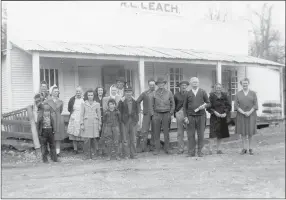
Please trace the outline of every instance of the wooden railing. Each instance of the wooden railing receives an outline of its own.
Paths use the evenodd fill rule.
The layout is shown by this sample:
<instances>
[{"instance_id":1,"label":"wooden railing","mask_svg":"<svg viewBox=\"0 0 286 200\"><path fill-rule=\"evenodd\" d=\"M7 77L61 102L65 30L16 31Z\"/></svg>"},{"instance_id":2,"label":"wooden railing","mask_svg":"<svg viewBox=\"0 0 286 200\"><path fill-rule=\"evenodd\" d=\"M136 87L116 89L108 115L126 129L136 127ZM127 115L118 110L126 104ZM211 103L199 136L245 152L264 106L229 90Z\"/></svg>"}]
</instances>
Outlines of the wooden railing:
<instances>
[{"instance_id":1,"label":"wooden railing","mask_svg":"<svg viewBox=\"0 0 286 200\"><path fill-rule=\"evenodd\" d=\"M27 108L23 108L23 109L16 110L8 113L2 114L1 122L2 126L2 133L1 135L2 139L6 139L10 137L13 138L17 138L32 139L31 125L30 122L27 110Z\"/></svg>"}]
</instances>

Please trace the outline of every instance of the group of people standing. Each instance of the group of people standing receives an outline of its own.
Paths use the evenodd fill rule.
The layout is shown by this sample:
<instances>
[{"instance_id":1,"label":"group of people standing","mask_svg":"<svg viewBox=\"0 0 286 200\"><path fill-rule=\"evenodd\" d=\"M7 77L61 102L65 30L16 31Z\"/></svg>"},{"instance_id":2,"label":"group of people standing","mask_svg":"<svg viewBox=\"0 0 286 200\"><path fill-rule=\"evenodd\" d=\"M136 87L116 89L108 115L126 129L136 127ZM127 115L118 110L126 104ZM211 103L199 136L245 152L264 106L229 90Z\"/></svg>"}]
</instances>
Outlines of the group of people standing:
<instances>
[{"instance_id":1,"label":"group of people standing","mask_svg":"<svg viewBox=\"0 0 286 200\"><path fill-rule=\"evenodd\" d=\"M177 137L178 141L178 154L183 154L185 149L184 144L184 132L187 131L188 143L188 148L187 157L194 157L196 154L196 142L195 133L197 132L198 143L197 154L199 157L203 157L204 135L206 124L206 111L211 114L210 123L210 139L216 138L217 155L223 153L220 147L222 139L229 137L228 123L228 119L230 115L231 107L230 101L226 93L222 92L222 84L216 84L213 91L208 96L204 89L199 88L199 78L193 77L188 81L182 81L179 83L180 91L173 95L171 91L167 90L165 86L167 82L164 78L159 77L156 81L153 79L148 80L149 89L145 91L135 100L132 88L125 86L126 82L123 78L118 78L116 84L110 88L110 95L106 97L106 90L102 87L98 87L94 90L90 89L83 94L82 88L80 86L76 88L76 94L69 100L68 107L70 114L67 132L69 139L73 141L74 152L78 154L78 141L84 141L84 151L90 159L94 153L97 157L106 153L109 161L114 151L117 160L121 159L120 157L133 159L137 157L136 144L139 136L143 151L147 151L147 144L149 132L151 135L150 145L154 155L158 155L160 151L160 135L162 129L164 134L164 152L170 155L169 136L171 120L175 116L177 123L178 133ZM61 114L63 107L63 103L59 98L59 92L57 87L53 87L48 94L46 82L41 82L41 92L35 96L36 103L38 110L38 132L42 147L43 157L43 161L46 162L48 153L47 143L49 145L52 159L56 162L60 152L59 143L66 135L61 127L64 127ZM235 97L235 110L237 110L236 125L236 132L242 135L243 148L241 154L247 153L246 140L246 136L248 136L249 145L248 149L250 154L253 154L251 143L252 135L256 133L256 110L258 109L256 93L248 89L249 79L245 78L240 82L243 88ZM137 136L137 130L140 112L143 114L142 128ZM209 154L212 154L213 139L209 146ZM143 101L143 110L141 110L141 104ZM192 89L187 90L190 84Z\"/></svg>"}]
</instances>

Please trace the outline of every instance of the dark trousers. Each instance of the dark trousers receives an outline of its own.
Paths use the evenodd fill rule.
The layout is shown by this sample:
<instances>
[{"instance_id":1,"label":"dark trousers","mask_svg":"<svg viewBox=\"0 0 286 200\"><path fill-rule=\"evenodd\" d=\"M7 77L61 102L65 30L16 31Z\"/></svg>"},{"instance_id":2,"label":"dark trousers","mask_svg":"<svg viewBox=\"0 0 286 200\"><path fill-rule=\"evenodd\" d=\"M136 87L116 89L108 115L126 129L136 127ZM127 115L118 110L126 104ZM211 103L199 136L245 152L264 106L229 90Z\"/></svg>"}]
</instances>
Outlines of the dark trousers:
<instances>
[{"instance_id":1,"label":"dark trousers","mask_svg":"<svg viewBox=\"0 0 286 200\"><path fill-rule=\"evenodd\" d=\"M171 119L171 115L169 112L166 112L162 113L154 113L153 118L154 133L155 139L155 151L159 152L160 150L160 138L161 128L163 128L164 138L164 145L165 151L168 151L169 149L169 132Z\"/></svg>"},{"instance_id":2,"label":"dark trousers","mask_svg":"<svg viewBox=\"0 0 286 200\"><path fill-rule=\"evenodd\" d=\"M119 147L120 134L120 130L119 126L111 126L105 125L104 127L103 134L102 138L107 147L107 152L108 156L111 156L112 152L112 150L113 148L116 155L117 156L121 155L120 154Z\"/></svg>"},{"instance_id":3,"label":"dark trousers","mask_svg":"<svg viewBox=\"0 0 286 200\"><path fill-rule=\"evenodd\" d=\"M55 146L54 133L52 132L52 128L44 129L43 127L42 132L42 134L40 134L39 138L41 146L42 158L43 161L46 162L48 161L47 156L49 153L48 148L48 144L50 148L50 151L51 159L56 162L57 160L56 148Z\"/></svg>"},{"instance_id":4,"label":"dark trousers","mask_svg":"<svg viewBox=\"0 0 286 200\"><path fill-rule=\"evenodd\" d=\"M201 152L204 145L204 134L206 123L206 115L203 115L199 116L188 116L189 123L187 128L188 138L189 145L188 146L188 153L191 154L195 154L196 151L195 150L196 146L195 133L197 130L198 142L198 152Z\"/></svg>"},{"instance_id":5,"label":"dark trousers","mask_svg":"<svg viewBox=\"0 0 286 200\"><path fill-rule=\"evenodd\" d=\"M143 140L139 142L142 143L143 143L143 151L146 151L147 146L147 142L150 126L151 124L151 144L149 144L153 147L155 146L154 131L154 126L152 122L152 116L149 114L144 114L143 119L141 133L141 139Z\"/></svg>"},{"instance_id":6,"label":"dark trousers","mask_svg":"<svg viewBox=\"0 0 286 200\"><path fill-rule=\"evenodd\" d=\"M124 155L127 156L135 156L137 152L136 151L136 138L137 128L136 123L133 122L133 119L130 118L127 122L128 123L122 123L123 138L122 139L124 150Z\"/></svg>"}]
</instances>

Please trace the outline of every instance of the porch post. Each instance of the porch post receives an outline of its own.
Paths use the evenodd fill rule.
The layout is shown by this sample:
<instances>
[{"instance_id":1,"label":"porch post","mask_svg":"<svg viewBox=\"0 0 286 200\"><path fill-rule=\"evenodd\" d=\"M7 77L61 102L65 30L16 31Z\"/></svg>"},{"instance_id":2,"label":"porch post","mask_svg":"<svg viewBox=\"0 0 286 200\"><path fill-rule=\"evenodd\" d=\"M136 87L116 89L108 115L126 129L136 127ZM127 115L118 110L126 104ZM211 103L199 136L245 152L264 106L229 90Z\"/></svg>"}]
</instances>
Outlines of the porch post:
<instances>
[{"instance_id":1,"label":"porch post","mask_svg":"<svg viewBox=\"0 0 286 200\"><path fill-rule=\"evenodd\" d=\"M222 62L218 61L216 67L217 82L218 83L220 83L221 85L222 81L222 77L221 79L222 72L221 63Z\"/></svg>"},{"instance_id":2,"label":"porch post","mask_svg":"<svg viewBox=\"0 0 286 200\"><path fill-rule=\"evenodd\" d=\"M283 73L283 69L284 65L282 68L281 66L279 70L280 74L280 99L282 111L282 118L286 117L285 116L285 107L284 103L285 99L284 101L285 98L284 93L285 95L284 91L285 93L285 86L283 80L283 76L285 79L284 75L285 76Z\"/></svg>"},{"instance_id":3,"label":"porch post","mask_svg":"<svg viewBox=\"0 0 286 200\"><path fill-rule=\"evenodd\" d=\"M140 58L138 65L139 78L140 90L140 95L143 91L144 93L145 79L145 72L144 59L142 58Z\"/></svg>"},{"instance_id":4,"label":"porch post","mask_svg":"<svg viewBox=\"0 0 286 200\"><path fill-rule=\"evenodd\" d=\"M33 79L33 93L35 94L39 92L40 82L40 64L39 53L37 52L33 52L32 57L32 63Z\"/></svg>"}]
</instances>

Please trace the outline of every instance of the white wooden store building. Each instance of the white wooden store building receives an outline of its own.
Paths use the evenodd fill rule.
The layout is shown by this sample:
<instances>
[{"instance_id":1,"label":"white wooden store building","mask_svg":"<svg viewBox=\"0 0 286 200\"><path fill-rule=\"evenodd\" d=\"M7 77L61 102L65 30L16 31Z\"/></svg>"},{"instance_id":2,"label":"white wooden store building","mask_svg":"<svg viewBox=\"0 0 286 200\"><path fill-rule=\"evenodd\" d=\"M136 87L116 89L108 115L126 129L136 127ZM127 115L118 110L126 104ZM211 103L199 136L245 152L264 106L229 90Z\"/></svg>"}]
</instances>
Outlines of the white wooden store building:
<instances>
[{"instance_id":1,"label":"white wooden store building","mask_svg":"<svg viewBox=\"0 0 286 200\"><path fill-rule=\"evenodd\" d=\"M152 77L164 76L168 80L167 87L173 92L178 91L177 85L182 78L188 80L193 76L197 76L200 80L200 87L204 89L209 93L212 89L212 85L217 82L222 83L225 89L230 95L232 102L237 91L241 89L239 81L246 76L250 79L250 88L257 92L260 109L263 101L274 100L284 102L283 92L282 69L283 65L274 62L253 57L247 55L248 47L247 29L235 24L200 21L193 22L188 26L186 26L189 16L183 16L156 14L156 10L146 13L138 8L133 11L131 6L126 4L122 5L118 2L113 2L113 7L109 7L113 12L108 12L99 6L97 12L92 12L102 22L97 24L93 42L83 41L75 42L32 40L23 40L15 35L15 31L20 29L9 30L12 36L8 36L9 41L6 53L2 60L2 113L20 109L32 103L34 94L39 91L39 82L45 79L51 87L54 83L59 86L60 94L60 99L64 100L64 115L69 114L67 110L68 101L75 93L76 86L81 85L84 90L102 85L107 88L114 84L117 76L123 76L133 88L136 97L147 88L147 80ZM104 26L104 16L112 14L114 27ZM187 7L173 6L173 12ZM37 35L41 35L40 29L35 29ZM126 23L117 24L124 19ZM143 8L151 7L146 4ZM121 32L116 35L114 31ZM172 8L165 5L166 9Z\"/></svg>"}]
</instances>

